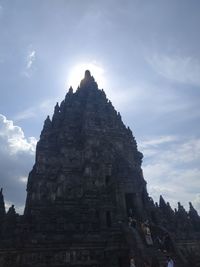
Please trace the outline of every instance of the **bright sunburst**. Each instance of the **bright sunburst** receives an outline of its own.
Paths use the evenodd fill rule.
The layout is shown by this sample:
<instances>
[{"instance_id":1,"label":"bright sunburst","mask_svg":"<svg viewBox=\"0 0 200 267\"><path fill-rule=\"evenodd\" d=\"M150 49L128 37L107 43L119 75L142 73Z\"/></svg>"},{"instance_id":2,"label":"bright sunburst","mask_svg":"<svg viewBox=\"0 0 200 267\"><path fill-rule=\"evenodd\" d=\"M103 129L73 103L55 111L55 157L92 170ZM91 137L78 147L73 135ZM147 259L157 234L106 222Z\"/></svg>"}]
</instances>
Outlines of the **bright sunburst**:
<instances>
[{"instance_id":1,"label":"bright sunburst","mask_svg":"<svg viewBox=\"0 0 200 267\"><path fill-rule=\"evenodd\" d=\"M98 84L99 88L103 88L105 85L104 70L103 68L95 63L81 63L79 64L74 66L71 71L68 77L67 87L72 86L74 90L76 90L81 81L84 77L85 70L89 70L91 73L91 74L95 79L95 80Z\"/></svg>"}]
</instances>

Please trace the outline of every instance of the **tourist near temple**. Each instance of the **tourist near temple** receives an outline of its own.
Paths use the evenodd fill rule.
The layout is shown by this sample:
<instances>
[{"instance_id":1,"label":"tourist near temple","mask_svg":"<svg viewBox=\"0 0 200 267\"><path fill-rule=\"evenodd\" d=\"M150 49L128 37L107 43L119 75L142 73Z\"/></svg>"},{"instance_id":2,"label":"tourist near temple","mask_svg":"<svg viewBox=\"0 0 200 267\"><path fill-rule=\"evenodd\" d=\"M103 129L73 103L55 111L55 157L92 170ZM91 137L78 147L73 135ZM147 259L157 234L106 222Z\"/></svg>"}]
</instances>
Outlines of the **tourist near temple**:
<instances>
[{"instance_id":1,"label":"tourist near temple","mask_svg":"<svg viewBox=\"0 0 200 267\"><path fill-rule=\"evenodd\" d=\"M172 259L175 267L200 267L200 217L190 202L188 213L179 202L177 210L173 210L161 195L159 203L155 203L148 194L141 166L143 155L138 149L136 141L130 128L125 126L119 113L115 109L103 90L98 89L98 85L87 69L84 77L75 93L71 87L62 102L56 104L53 116L46 119L36 148L35 164L29 174L27 186L27 196L23 215L16 214L13 204L6 213L5 209L3 191L0 191L0 267L84 267L128 267L135 263L135 267L152 266L167 267L167 257Z\"/></svg>"}]
</instances>

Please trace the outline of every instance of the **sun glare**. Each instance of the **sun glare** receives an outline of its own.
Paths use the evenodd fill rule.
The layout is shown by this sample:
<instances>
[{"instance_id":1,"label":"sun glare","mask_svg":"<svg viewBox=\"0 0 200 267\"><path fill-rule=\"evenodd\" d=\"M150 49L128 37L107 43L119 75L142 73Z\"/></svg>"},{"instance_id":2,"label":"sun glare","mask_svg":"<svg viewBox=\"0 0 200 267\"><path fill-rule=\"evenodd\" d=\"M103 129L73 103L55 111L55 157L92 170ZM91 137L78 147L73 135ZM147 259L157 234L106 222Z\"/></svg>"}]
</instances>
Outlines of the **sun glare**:
<instances>
[{"instance_id":1,"label":"sun glare","mask_svg":"<svg viewBox=\"0 0 200 267\"><path fill-rule=\"evenodd\" d=\"M104 88L105 85L104 70L103 68L95 63L81 63L77 65L73 67L72 66L71 72L70 72L68 77L67 86L72 86L74 90L76 90L80 83L80 82L84 77L85 70L89 70L97 83L98 83L99 88Z\"/></svg>"}]
</instances>

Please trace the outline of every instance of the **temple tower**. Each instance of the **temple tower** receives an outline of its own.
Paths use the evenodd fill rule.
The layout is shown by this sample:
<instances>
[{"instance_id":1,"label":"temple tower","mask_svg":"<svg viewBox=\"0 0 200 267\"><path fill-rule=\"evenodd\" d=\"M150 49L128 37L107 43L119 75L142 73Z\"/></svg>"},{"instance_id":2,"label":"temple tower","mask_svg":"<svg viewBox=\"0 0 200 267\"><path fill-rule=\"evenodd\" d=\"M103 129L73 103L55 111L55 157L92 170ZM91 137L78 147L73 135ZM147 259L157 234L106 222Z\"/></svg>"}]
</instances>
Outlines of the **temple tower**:
<instances>
[{"instance_id":1,"label":"temple tower","mask_svg":"<svg viewBox=\"0 0 200 267\"><path fill-rule=\"evenodd\" d=\"M64 267L126 267L130 266L130 258L134 256L137 267L142 267L146 256L150 259L158 257L161 264L165 264L165 255L158 251L158 247L152 242L150 248L146 238L145 227L150 227L154 242L157 236L168 237L172 245L170 249L176 259L176 267L199 266L198 255L194 258L196 252L192 254L192 263L185 244L189 240L188 247L194 247L199 254L199 239L195 240L199 230L200 218L191 203L188 214L179 202L178 211L172 211L170 204L161 197L159 205L154 203L153 199L148 196L146 185L141 168L142 154L138 151L136 142L130 129L125 126L120 115L106 97L104 91L100 89L88 70L75 93L71 87L61 104L56 104L52 118L48 116L44 124L36 149L35 163L28 177L27 196L24 215L17 215L13 206L5 213L2 189L0 193L0 267ZM177 240L172 240L175 235Z\"/></svg>"},{"instance_id":2,"label":"temple tower","mask_svg":"<svg viewBox=\"0 0 200 267\"><path fill-rule=\"evenodd\" d=\"M111 102L107 99L103 90L99 90L97 84L87 69L85 76L75 94L71 87L65 98L60 105L56 104L52 120L48 116L45 122L36 151L36 162L29 176L27 188L27 198L25 211L25 215L30 217L40 223L44 214L48 214L49 218L53 216L59 217L59 214L65 213L65 219L66 229L68 228L67 223L76 223L83 228L91 228L93 223L97 221L100 227L104 227L114 225L120 220L126 218L130 209L137 216L143 217L144 213L144 200L146 193L146 183L143 178L141 167L142 154L137 149L137 145L130 129L123 124L120 114L115 110Z\"/></svg>"}]
</instances>

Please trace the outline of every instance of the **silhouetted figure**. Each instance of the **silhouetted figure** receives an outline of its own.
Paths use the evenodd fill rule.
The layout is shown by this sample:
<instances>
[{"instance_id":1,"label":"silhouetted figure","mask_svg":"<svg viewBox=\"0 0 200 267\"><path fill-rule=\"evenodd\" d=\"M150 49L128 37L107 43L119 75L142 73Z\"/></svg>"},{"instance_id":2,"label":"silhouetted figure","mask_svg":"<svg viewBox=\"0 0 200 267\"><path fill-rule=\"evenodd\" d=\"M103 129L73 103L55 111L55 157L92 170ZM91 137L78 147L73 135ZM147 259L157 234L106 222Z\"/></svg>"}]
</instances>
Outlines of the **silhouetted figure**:
<instances>
[{"instance_id":1,"label":"silhouetted figure","mask_svg":"<svg viewBox=\"0 0 200 267\"><path fill-rule=\"evenodd\" d=\"M129 216L132 217L133 215L133 211L130 207L129 212Z\"/></svg>"},{"instance_id":2,"label":"silhouetted figure","mask_svg":"<svg viewBox=\"0 0 200 267\"><path fill-rule=\"evenodd\" d=\"M169 235L170 234L166 234L164 237L164 239L163 244L164 248L168 253L173 251L172 243Z\"/></svg>"},{"instance_id":3,"label":"silhouetted figure","mask_svg":"<svg viewBox=\"0 0 200 267\"><path fill-rule=\"evenodd\" d=\"M136 219L131 216L129 216L128 223L129 227L136 228L137 223Z\"/></svg>"},{"instance_id":4,"label":"silhouetted figure","mask_svg":"<svg viewBox=\"0 0 200 267\"><path fill-rule=\"evenodd\" d=\"M157 236L154 241L155 245L158 249L159 250L161 250L162 252L163 248L163 243L162 239L158 236Z\"/></svg>"}]
</instances>

